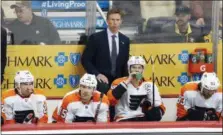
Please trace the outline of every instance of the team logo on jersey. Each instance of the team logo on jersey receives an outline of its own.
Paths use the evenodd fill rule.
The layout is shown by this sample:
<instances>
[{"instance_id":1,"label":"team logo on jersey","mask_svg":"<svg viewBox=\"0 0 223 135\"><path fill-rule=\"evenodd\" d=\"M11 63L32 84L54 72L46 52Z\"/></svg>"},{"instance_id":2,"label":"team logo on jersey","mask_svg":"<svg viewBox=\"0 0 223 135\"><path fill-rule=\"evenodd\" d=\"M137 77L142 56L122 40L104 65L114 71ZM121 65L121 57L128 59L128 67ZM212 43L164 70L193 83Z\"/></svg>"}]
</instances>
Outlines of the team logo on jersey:
<instances>
[{"instance_id":1,"label":"team logo on jersey","mask_svg":"<svg viewBox=\"0 0 223 135\"><path fill-rule=\"evenodd\" d=\"M130 97L129 102L130 100L129 104L129 108L132 110L137 110L137 109L144 98L146 98L146 95L130 95Z\"/></svg>"},{"instance_id":2,"label":"team logo on jersey","mask_svg":"<svg viewBox=\"0 0 223 135\"><path fill-rule=\"evenodd\" d=\"M70 75L69 77L69 81L70 85L74 88L79 84L80 76L78 75Z\"/></svg>"},{"instance_id":3,"label":"team logo on jersey","mask_svg":"<svg viewBox=\"0 0 223 135\"><path fill-rule=\"evenodd\" d=\"M187 74L187 72L182 72L180 76L178 76L178 80L176 80L180 83L182 84L180 85L183 85L190 81L190 78Z\"/></svg>"},{"instance_id":4,"label":"team logo on jersey","mask_svg":"<svg viewBox=\"0 0 223 135\"><path fill-rule=\"evenodd\" d=\"M63 77L65 76L61 74L60 74L56 77L58 78L54 78L54 84L57 85L57 88L63 88L63 85L67 84L67 79Z\"/></svg>"},{"instance_id":5,"label":"team logo on jersey","mask_svg":"<svg viewBox=\"0 0 223 135\"><path fill-rule=\"evenodd\" d=\"M68 57L64 55L66 54L63 52L59 52L57 57L56 55L55 58L55 62L58 63L58 66L64 66L64 63L68 61Z\"/></svg>"},{"instance_id":6,"label":"team logo on jersey","mask_svg":"<svg viewBox=\"0 0 223 135\"><path fill-rule=\"evenodd\" d=\"M70 57L69 57L71 62L73 65L77 65L80 60L81 54L79 53L70 53Z\"/></svg>"},{"instance_id":7,"label":"team logo on jersey","mask_svg":"<svg viewBox=\"0 0 223 135\"><path fill-rule=\"evenodd\" d=\"M183 50L178 56L178 60L180 60L183 64L187 64L189 59L189 54L187 50Z\"/></svg>"}]
</instances>

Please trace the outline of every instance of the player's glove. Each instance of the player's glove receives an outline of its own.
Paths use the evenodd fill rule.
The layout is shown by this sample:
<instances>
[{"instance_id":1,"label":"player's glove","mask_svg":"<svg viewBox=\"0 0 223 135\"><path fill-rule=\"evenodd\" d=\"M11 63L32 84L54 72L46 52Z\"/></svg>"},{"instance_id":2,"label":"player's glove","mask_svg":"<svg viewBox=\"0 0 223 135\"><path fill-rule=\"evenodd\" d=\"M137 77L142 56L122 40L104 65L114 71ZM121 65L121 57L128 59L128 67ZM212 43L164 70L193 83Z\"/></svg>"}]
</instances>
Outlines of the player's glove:
<instances>
[{"instance_id":1,"label":"player's glove","mask_svg":"<svg viewBox=\"0 0 223 135\"><path fill-rule=\"evenodd\" d=\"M1 125L4 125L4 119L1 115Z\"/></svg>"},{"instance_id":2,"label":"player's glove","mask_svg":"<svg viewBox=\"0 0 223 135\"><path fill-rule=\"evenodd\" d=\"M219 118L216 113L215 109L211 108L212 109L208 109L205 111L204 118L205 121L218 121L219 119Z\"/></svg>"},{"instance_id":3,"label":"player's glove","mask_svg":"<svg viewBox=\"0 0 223 135\"><path fill-rule=\"evenodd\" d=\"M162 118L163 113L160 107L152 107L152 109L146 111L145 114L145 120L148 121L160 121Z\"/></svg>"},{"instance_id":4,"label":"player's glove","mask_svg":"<svg viewBox=\"0 0 223 135\"><path fill-rule=\"evenodd\" d=\"M188 109L187 113L188 112L187 118L188 116L188 120L195 121L200 121L204 119L204 116L205 110L201 109L197 109L193 107L193 108Z\"/></svg>"},{"instance_id":5,"label":"player's glove","mask_svg":"<svg viewBox=\"0 0 223 135\"><path fill-rule=\"evenodd\" d=\"M151 102L147 100L144 100L140 105L141 109L142 107L142 112L145 113L149 110L149 107L151 107Z\"/></svg>"},{"instance_id":6,"label":"player's glove","mask_svg":"<svg viewBox=\"0 0 223 135\"><path fill-rule=\"evenodd\" d=\"M95 119L92 117L83 117L75 116L74 120L72 121L75 122L95 122Z\"/></svg>"}]
</instances>

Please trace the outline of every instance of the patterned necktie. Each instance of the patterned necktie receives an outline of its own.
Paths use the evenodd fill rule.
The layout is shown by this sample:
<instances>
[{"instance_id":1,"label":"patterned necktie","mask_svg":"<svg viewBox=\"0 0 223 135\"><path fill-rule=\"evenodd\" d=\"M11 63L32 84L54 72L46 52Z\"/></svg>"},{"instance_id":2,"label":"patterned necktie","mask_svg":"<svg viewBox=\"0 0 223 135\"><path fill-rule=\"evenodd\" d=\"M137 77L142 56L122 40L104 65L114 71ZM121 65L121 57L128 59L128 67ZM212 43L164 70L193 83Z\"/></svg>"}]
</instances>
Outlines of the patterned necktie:
<instances>
[{"instance_id":1,"label":"patterned necktie","mask_svg":"<svg viewBox=\"0 0 223 135\"><path fill-rule=\"evenodd\" d=\"M115 71L116 73L116 63L117 53L116 40L115 42L116 35L112 35L112 44L111 59L112 68L111 72L112 76L115 76L116 75Z\"/></svg>"}]
</instances>

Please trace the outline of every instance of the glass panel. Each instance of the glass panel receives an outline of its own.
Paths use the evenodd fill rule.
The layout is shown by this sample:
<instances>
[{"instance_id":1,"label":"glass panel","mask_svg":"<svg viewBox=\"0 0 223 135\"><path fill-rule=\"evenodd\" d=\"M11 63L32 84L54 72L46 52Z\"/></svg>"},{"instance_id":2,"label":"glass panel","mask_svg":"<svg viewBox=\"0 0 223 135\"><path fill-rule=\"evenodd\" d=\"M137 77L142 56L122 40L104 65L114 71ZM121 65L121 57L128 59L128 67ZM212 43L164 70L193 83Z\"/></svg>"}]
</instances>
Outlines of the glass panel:
<instances>
[{"instance_id":1,"label":"glass panel","mask_svg":"<svg viewBox=\"0 0 223 135\"><path fill-rule=\"evenodd\" d=\"M123 33L128 35L133 43L168 43L199 42L205 42L203 37L207 33L209 33L211 25L212 6L212 2L196 1L113 1L113 6L122 9L126 15L123 18L123 23L121 29Z\"/></svg>"},{"instance_id":2,"label":"glass panel","mask_svg":"<svg viewBox=\"0 0 223 135\"><path fill-rule=\"evenodd\" d=\"M105 16L109 8L109 2L112 2L112 7L122 9L124 13L123 22L120 31L127 35L131 40L132 43L162 43L185 42L211 42L205 38L202 37L209 34L211 29L212 1L184 1L180 0L176 1L114 1L103 0L105 1L98 1L99 6ZM31 7L35 15L45 17L50 20L53 25L56 29L59 34L62 44L83 44L86 40L85 32L86 24L86 1L45 1L31 1ZM2 6L5 13L5 18L6 24L12 22L13 19L17 18L16 14L14 10L9 7L14 3L19 1L2 1ZM105 21L101 16L100 12L97 11L96 27L96 31L99 31L107 27ZM182 5L189 7L190 11L189 13L185 15L187 9L185 8L177 10L179 14L185 14L177 17L174 12ZM185 28L179 28L179 32L177 32L175 24L178 17L180 21ZM188 29L187 20L190 23L191 31ZM16 39L17 35L14 35L15 40ZM183 19L187 22L182 22ZM18 43L16 40L15 42L17 45ZM42 26L43 27L47 27L46 25ZM40 40L36 43L39 44ZM181 30L187 32L181 32Z\"/></svg>"},{"instance_id":3,"label":"glass panel","mask_svg":"<svg viewBox=\"0 0 223 135\"><path fill-rule=\"evenodd\" d=\"M34 27L38 27L38 30L34 31L32 30L33 33L29 33L28 34L29 30L21 32L22 33L17 32L19 27L20 28L22 27L17 24L10 24L19 16L24 16L23 18L29 20L31 17L29 10L23 9L25 13L19 11L15 12L15 9L11 9L10 6L13 4L20 2L21 1L2 1L2 6L5 13L5 17L6 27L11 31L13 31L14 36L15 44L39 44L42 42L46 44L84 44L86 37L85 38L86 18L86 1L82 0L83 1L57 1L59 0L52 1L48 1L44 0L42 1L25 1L29 3L31 8L34 15L44 17L48 19L43 21L51 20L49 24L36 23ZM105 23L98 12L97 25L97 31L101 30L101 29L106 27ZM106 13L109 8L109 1L98 1L100 7L101 7L102 11ZM60 39L61 43L49 41L44 38L59 39L56 36L58 32ZM45 33L41 33L41 30L47 31ZM50 34L50 29L54 29L52 31ZM48 36L53 35L52 38ZM21 17L20 17L20 21L22 21ZM24 42L22 41L27 40ZM36 20L39 21L41 20Z\"/></svg>"}]
</instances>

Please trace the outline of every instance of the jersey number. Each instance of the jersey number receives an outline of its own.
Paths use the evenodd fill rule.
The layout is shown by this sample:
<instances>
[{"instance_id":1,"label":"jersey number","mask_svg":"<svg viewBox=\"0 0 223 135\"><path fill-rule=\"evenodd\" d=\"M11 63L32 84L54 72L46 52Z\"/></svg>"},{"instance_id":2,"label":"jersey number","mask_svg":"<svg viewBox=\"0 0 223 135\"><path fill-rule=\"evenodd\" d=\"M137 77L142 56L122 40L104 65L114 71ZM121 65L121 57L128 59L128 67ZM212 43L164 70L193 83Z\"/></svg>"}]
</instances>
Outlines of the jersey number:
<instances>
[{"instance_id":1,"label":"jersey number","mask_svg":"<svg viewBox=\"0 0 223 135\"><path fill-rule=\"evenodd\" d=\"M45 102L43 105L43 113L46 114L47 114L47 104Z\"/></svg>"},{"instance_id":2,"label":"jersey number","mask_svg":"<svg viewBox=\"0 0 223 135\"><path fill-rule=\"evenodd\" d=\"M1 104L1 112L4 113L5 113L4 104Z\"/></svg>"},{"instance_id":3,"label":"jersey number","mask_svg":"<svg viewBox=\"0 0 223 135\"><path fill-rule=\"evenodd\" d=\"M60 113L62 118L65 119L66 117L66 115L68 111L67 110L62 108L61 112Z\"/></svg>"},{"instance_id":4,"label":"jersey number","mask_svg":"<svg viewBox=\"0 0 223 135\"><path fill-rule=\"evenodd\" d=\"M181 95L178 99L177 103L183 105L185 105L185 98L182 96Z\"/></svg>"}]
</instances>

